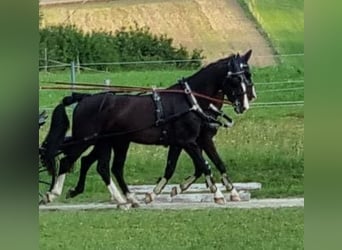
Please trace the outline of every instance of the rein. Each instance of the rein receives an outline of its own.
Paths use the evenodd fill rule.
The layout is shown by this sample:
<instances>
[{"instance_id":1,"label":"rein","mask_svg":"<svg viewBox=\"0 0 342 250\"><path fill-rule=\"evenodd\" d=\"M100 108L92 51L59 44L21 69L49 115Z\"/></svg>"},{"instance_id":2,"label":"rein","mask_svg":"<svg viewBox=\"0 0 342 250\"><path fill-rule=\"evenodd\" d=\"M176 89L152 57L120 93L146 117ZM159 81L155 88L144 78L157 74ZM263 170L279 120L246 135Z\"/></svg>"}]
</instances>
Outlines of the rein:
<instances>
[{"instance_id":1,"label":"rein","mask_svg":"<svg viewBox=\"0 0 342 250\"><path fill-rule=\"evenodd\" d=\"M193 95L197 97L208 100L213 102L226 104L231 105L233 104L231 102L227 100L223 100L207 96L196 92L192 92ZM185 93L184 90L174 90L160 89L156 89L157 92L162 93Z\"/></svg>"},{"instance_id":2,"label":"rein","mask_svg":"<svg viewBox=\"0 0 342 250\"><path fill-rule=\"evenodd\" d=\"M144 92L144 93L153 91L160 93L172 93L185 94L184 90L168 89L157 88L153 89L154 88L140 87L118 86L111 86L103 85L88 83L78 83L73 87L56 87L50 86L52 87L43 86L40 88L45 89L60 89L65 90L63 89L82 90L94 90L103 89L108 91L119 92L129 93L134 92ZM201 94L196 92L192 92L193 95L197 97L211 101L219 104L223 103L224 104L232 105L232 102L223 99L223 100L207 96L208 95ZM70 83L64 82L55 82L55 84L62 85L70 85ZM75 88L75 86L85 87L89 87L87 88Z\"/></svg>"}]
</instances>

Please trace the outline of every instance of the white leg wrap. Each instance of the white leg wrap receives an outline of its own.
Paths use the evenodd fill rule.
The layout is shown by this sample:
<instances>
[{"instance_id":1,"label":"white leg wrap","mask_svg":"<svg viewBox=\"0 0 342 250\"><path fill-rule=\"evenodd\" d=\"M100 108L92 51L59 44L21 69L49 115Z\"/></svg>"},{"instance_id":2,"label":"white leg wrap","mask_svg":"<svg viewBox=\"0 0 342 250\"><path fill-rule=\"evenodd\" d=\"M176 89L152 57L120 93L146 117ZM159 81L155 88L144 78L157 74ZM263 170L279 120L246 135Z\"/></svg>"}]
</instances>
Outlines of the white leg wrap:
<instances>
[{"instance_id":1,"label":"white leg wrap","mask_svg":"<svg viewBox=\"0 0 342 250\"><path fill-rule=\"evenodd\" d=\"M126 203L126 201L121 194L117 188L115 184L112 180L113 179L110 179L110 183L107 187L109 191L111 194L113 200L115 200L120 204L122 203Z\"/></svg>"},{"instance_id":2,"label":"white leg wrap","mask_svg":"<svg viewBox=\"0 0 342 250\"><path fill-rule=\"evenodd\" d=\"M63 187L65 179L66 174L63 174L58 176L55 184L54 185L53 189L49 192L47 192L46 197L48 202L52 202L53 200L62 194Z\"/></svg>"},{"instance_id":3,"label":"white leg wrap","mask_svg":"<svg viewBox=\"0 0 342 250\"><path fill-rule=\"evenodd\" d=\"M156 194L160 194L162 190L166 184L167 183L167 179L163 177L158 183L154 189L153 192Z\"/></svg>"},{"instance_id":4,"label":"white leg wrap","mask_svg":"<svg viewBox=\"0 0 342 250\"><path fill-rule=\"evenodd\" d=\"M184 191L189 188L192 183L196 180L196 177L194 176L190 176L192 177L187 178L184 182L180 184L180 188L183 192Z\"/></svg>"},{"instance_id":5,"label":"white leg wrap","mask_svg":"<svg viewBox=\"0 0 342 250\"><path fill-rule=\"evenodd\" d=\"M127 199L128 200L132 202L132 203L139 204L139 202L134 193L127 193L126 197Z\"/></svg>"},{"instance_id":6,"label":"white leg wrap","mask_svg":"<svg viewBox=\"0 0 342 250\"><path fill-rule=\"evenodd\" d=\"M63 175L58 176L55 184L51 192L52 193L58 196L62 194L63 187L65 179L66 174L61 174Z\"/></svg>"},{"instance_id":7,"label":"white leg wrap","mask_svg":"<svg viewBox=\"0 0 342 250\"><path fill-rule=\"evenodd\" d=\"M152 201L155 200L156 196L157 196L156 193L152 192L151 191L150 196Z\"/></svg>"}]
</instances>

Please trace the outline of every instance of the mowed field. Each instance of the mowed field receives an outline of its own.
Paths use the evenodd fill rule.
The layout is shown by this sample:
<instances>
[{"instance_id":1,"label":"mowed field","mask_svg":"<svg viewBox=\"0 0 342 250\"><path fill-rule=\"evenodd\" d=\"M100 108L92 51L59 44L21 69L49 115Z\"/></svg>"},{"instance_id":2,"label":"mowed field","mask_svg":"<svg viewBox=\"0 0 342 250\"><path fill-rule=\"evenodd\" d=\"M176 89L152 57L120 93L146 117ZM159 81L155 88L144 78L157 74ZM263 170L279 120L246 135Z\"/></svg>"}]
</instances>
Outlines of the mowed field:
<instances>
[{"instance_id":1,"label":"mowed field","mask_svg":"<svg viewBox=\"0 0 342 250\"><path fill-rule=\"evenodd\" d=\"M122 27L134 26L136 22L140 26L148 26L154 34L165 34L174 39L174 45L178 47L181 44L190 49L203 49L203 53L206 57L207 62L215 60L235 51L244 51L253 47L256 54L264 57L256 57L252 58L252 65L265 66L274 64L275 60L272 56L272 50L268 43L256 28L255 23L248 19L243 10L236 0L150 0L146 1L140 0L116 0L114 1L100 1L90 2L83 4L78 3L74 4L41 5L40 10L43 15L42 26L61 24L72 24L86 32L90 32L96 30L102 30L115 33L114 32ZM42 3L49 2L43 0Z\"/></svg>"},{"instance_id":2,"label":"mowed field","mask_svg":"<svg viewBox=\"0 0 342 250\"><path fill-rule=\"evenodd\" d=\"M144 211L140 210L122 211L66 212L40 213L40 245L42 249L204 249L303 249L304 208L290 209L268 209L246 210L231 209L187 211ZM279 64L266 67L252 67L258 98L246 114L237 116L229 106L224 110L235 119L235 126L229 130L221 129L215 139L217 147L224 161L228 164L232 178L236 182L254 181L263 183L262 190L252 193L253 197L275 197L304 196L304 105L271 105L275 102L304 101L304 56L292 57L279 57ZM303 1L282 1L268 0L248 1L240 0L244 10L249 11L249 19L257 19L276 51L281 54L292 54L303 53L304 49L303 32L304 34ZM162 175L166 160L167 149L161 147L132 145L128 157L125 175L129 184L154 184L158 177ZM135 71L114 73L103 73L83 72L77 75L77 81L102 83L104 79L111 79L112 84L143 86L168 86L183 76L188 76L196 71L156 71ZM57 202L70 202L103 201L108 200L109 194L93 166L88 176L85 193L73 200L65 200L64 194ZM68 91L40 91L40 108L50 111ZM183 153L171 183L178 183L193 172L192 161ZM44 81L69 80L70 72L40 73L41 85L47 85ZM79 168L77 163L74 172L68 176L65 185L65 191L75 185ZM46 134L49 123L40 130L40 142ZM213 170L216 180L219 175L217 171Z\"/></svg>"}]
</instances>

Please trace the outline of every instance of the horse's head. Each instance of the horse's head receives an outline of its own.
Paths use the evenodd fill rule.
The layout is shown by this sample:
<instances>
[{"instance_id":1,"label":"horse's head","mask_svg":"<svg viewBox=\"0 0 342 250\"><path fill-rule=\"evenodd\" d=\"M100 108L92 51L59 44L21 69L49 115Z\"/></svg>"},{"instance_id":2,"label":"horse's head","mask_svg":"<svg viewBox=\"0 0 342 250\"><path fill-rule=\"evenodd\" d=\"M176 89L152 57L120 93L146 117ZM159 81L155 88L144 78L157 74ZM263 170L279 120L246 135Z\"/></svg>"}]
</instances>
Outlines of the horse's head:
<instances>
[{"instance_id":1,"label":"horse's head","mask_svg":"<svg viewBox=\"0 0 342 250\"><path fill-rule=\"evenodd\" d=\"M237 54L230 57L227 63L228 69L226 77L222 88L224 93L227 97L230 102L232 102L234 109L236 113L242 113L249 109L249 102L254 100L256 98L256 94L248 62L252 52L252 50L250 50L241 56Z\"/></svg>"}]
</instances>

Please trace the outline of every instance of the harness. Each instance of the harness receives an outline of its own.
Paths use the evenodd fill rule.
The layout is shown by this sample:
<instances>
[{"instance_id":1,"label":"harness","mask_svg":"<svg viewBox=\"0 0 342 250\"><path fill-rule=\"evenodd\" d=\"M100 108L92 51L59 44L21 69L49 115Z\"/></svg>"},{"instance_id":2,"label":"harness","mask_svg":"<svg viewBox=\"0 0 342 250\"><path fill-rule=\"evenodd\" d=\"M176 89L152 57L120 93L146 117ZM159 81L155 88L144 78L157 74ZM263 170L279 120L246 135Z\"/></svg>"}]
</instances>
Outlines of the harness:
<instances>
[{"instance_id":1,"label":"harness","mask_svg":"<svg viewBox=\"0 0 342 250\"><path fill-rule=\"evenodd\" d=\"M152 93L152 97L155 105L155 109L156 119L155 126L158 127L162 124L164 124L165 120L165 116L159 93L153 87Z\"/></svg>"},{"instance_id":2,"label":"harness","mask_svg":"<svg viewBox=\"0 0 342 250\"><path fill-rule=\"evenodd\" d=\"M218 120L211 116L206 114L199 105L189 86L187 82L182 79L180 82L180 84L182 84L184 88L184 91L187 97L189 104L190 102L191 107L189 111L193 111L197 113L205 122L210 123L221 125L222 125Z\"/></svg>"},{"instance_id":3,"label":"harness","mask_svg":"<svg viewBox=\"0 0 342 250\"><path fill-rule=\"evenodd\" d=\"M83 138L80 142L90 141L91 140L109 137L116 136L120 136L148 129L154 126L157 127L162 127L162 134L160 140L162 142L167 140L168 133L167 128L162 126L173 121L190 112L194 112L202 118L209 126L213 126L217 127L221 126L228 127L230 126L221 122L217 119L211 116L206 114L199 105L196 98L187 82L183 79L178 82L183 88L185 94L190 105L190 108L183 111L166 117L165 114L162 103L162 100L157 90L153 89L151 97L154 103L155 109L155 113L156 119L154 123L145 127L128 131L114 133L104 134L99 134L95 133L87 137ZM215 116L221 116L227 120L228 124L232 123L232 119L225 114L221 111L213 108L214 106L210 104L209 109L213 112ZM102 110L106 99L109 95L106 94L99 107L99 112ZM73 142L66 142L62 146L67 146L70 144L74 144L79 143L75 141Z\"/></svg>"},{"instance_id":4,"label":"harness","mask_svg":"<svg viewBox=\"0 0 342 250\"><path fill-rule=\"evenodd\" d=\"M223 123L214 117L208 115L203 111L198 102L196 98L192 92L190 87L186 81L183 79L178 82L182 87L187 98L188 102L190 105L189 109L179 113L166 117L164 111L161 98L158 92L154 87L152 93L152 98L154 103L156 120L154 126L158 127L162 126L190 112L194 112L202 118L209 126L218 127L220 126L229 127L233 125L232 119L225 114L221 111L217 109L214 105L210 104L209 109L213 112L216 117L221 117L225 118L227 122ZM165 141L167 139L168 131L164 126L162 130L162 135L160 139L161 141Z\"/></svg>"}]
</instances>

